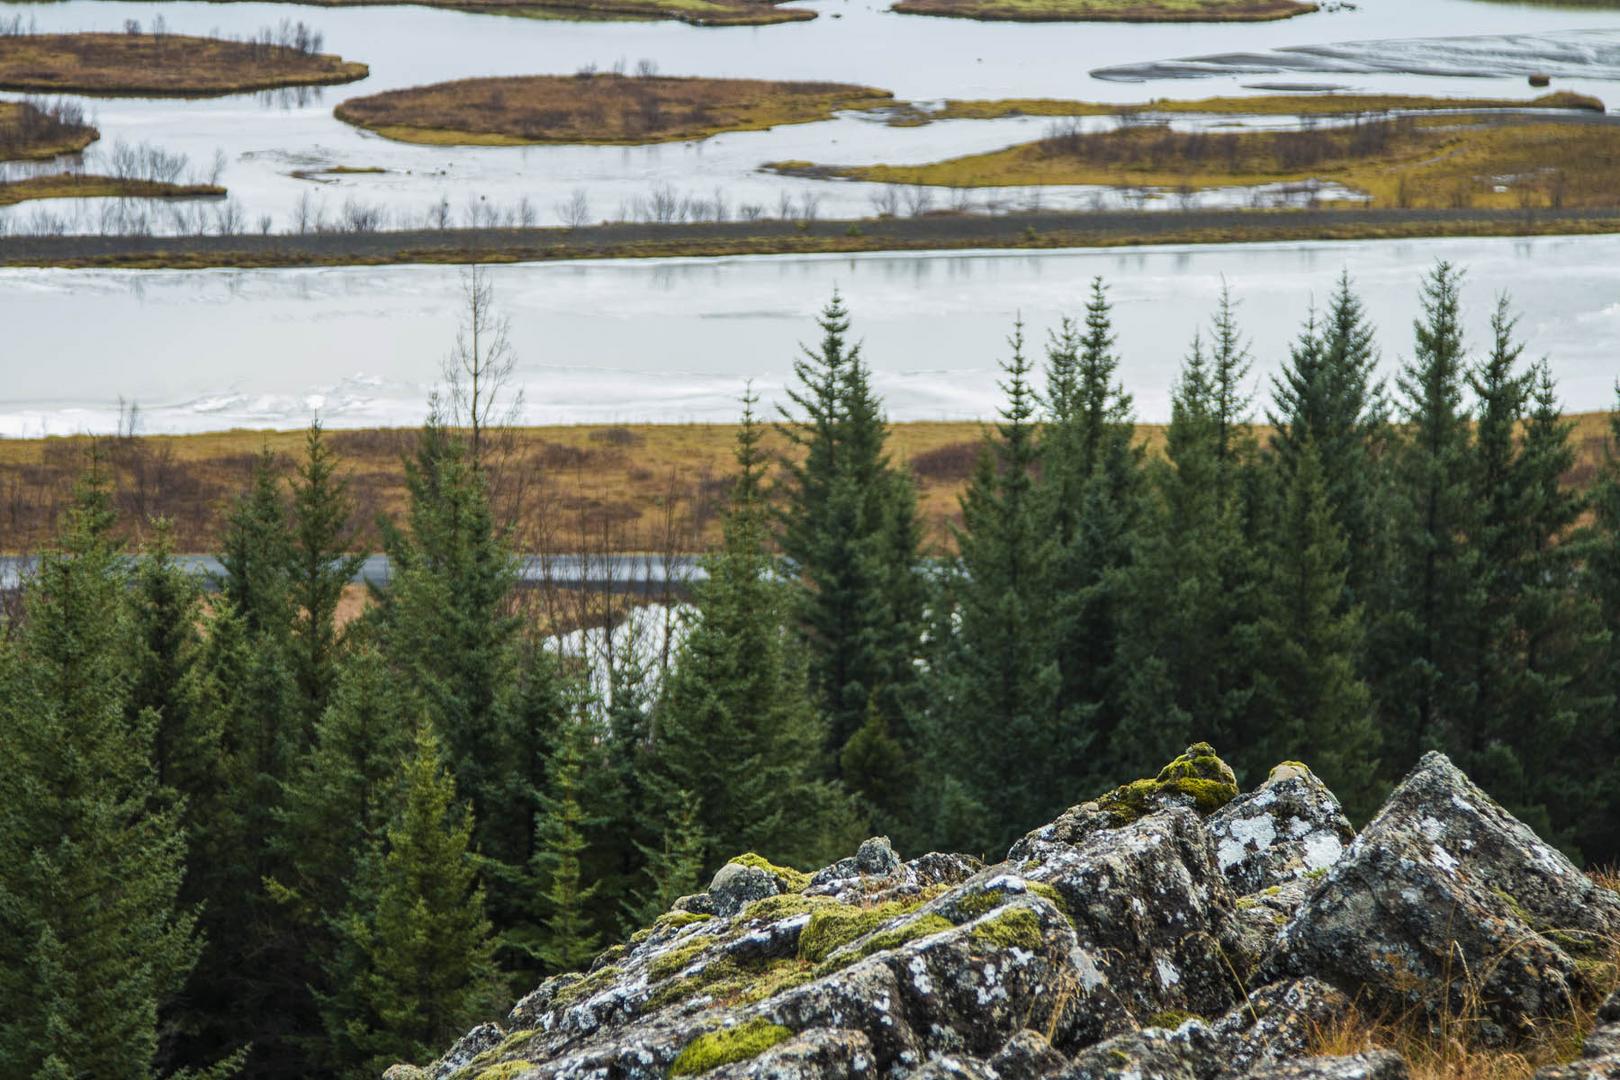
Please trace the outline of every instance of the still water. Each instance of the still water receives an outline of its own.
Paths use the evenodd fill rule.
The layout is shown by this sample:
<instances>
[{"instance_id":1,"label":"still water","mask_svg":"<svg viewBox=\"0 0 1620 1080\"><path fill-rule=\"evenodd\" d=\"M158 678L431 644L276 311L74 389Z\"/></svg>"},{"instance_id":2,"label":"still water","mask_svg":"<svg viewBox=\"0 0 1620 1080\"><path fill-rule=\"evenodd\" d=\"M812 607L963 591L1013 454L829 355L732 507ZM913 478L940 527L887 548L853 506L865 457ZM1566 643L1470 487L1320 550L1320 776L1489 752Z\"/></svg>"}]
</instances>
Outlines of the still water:
<instances>
[{"instance_id":1,"label":"still water","mask_svg":"<svg viewBox=\"0 0 1620 1080\"><path fill-rule=\"evenodd\" d=\"M1125 382L1144 420L1165 420L1175 368L1226 282L1252 335L1255 385L1263 389L1312 301L1325 298L1342 268L1351 272L1377 326L1385 371L1409 355L1419 275L1438 258L1465 266L1466 323L1473 348L1482 347L1494 297L1506 290L1524 315L1520 327L1531 357L1548 356L1569 409L1609 408L1620 369L1620 236L1220 246L1176 248L557 263L501 267L492 271L520 359L527 423L731 420L748 380L767 403L781 398L799 342L815 340L814 314L836 288L843 291L890 414L900 420L989 417L999 405L997 364L1007 356L1006 337L1020 315L1036 347L1062 315L1077 313L1091 277L1101 274L1113 289ZM336 426L416 423L456 330L458 270L439 266L306 270L170 272L0 270L0 435L26 435L112 429L120 397L139 403L148 432L298 426L316 410Z\"/></svg>"}]
</instances>

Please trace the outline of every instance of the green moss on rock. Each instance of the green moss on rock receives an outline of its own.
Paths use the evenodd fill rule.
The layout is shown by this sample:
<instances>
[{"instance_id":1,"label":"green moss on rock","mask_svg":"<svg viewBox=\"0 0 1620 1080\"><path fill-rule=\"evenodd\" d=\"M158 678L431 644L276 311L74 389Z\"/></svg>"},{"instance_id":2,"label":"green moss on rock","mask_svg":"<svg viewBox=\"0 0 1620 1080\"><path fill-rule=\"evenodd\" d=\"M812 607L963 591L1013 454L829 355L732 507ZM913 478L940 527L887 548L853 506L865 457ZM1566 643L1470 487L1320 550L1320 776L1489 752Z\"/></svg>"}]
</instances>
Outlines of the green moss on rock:
<instances>
[{"instance_id":1,"label":"green moss on rock","mask_svg":"<svg viewBox=\"0 0 1620 1080\"><path fill-rule=\"evenodd\" d=\"M756 853L748 852L728 860L731 863L763 870L776 878L779 886L785 892L801 892L810 885L810 875L792 868L780 866L772 863Z\"/></svg>"},{"instance_id":2,"label":"green moss on rock","mask_svg":"<svg viewBox=\"0 0 1620 1080\"><path fill-rule=\"evenodd\" d=\"M477 1075L476 1080L513 1080L525 1072L536 1068L533 1064L524 1060L515 1060L501 1063L485 1070Z\"/></svg>"},{"instance_id":3,"label":"green moss on rock","mask_svg":"<svg viewBox=\"0 0 1620 1080\"><path fill-rule=\"evenodd\" d=\"M712 938L704 937L698 940L676 946L652 959L648 966L649 977L656 981L667 979L680 973L715 943Z\"/></svg>"},{"instance_id":4,"label":"green moss on rock","mask_svg":"<svg viewBox=\"0 0 1620 1080\"><path fill-rule=\"evenodd\" d=\"M975 942L1003 950L1017 948L1030 952L1038 951L1044 945L1044 938L1039 918L1028 907L1012 907L973 926L970 935Z\"/></svg>"},{"instance_id":5,"label":"green moss on rock","mask_svg":"<svg viewBox=\"0 0 1620 1080\"><path fill-rule=\"evenodd\" d=\"M1149 1018L1145 1026L1152 1028L1176 1029L1191 1020L1203 1021L1204 1017L1196 1013L1177 1010L1166 1010L1155 1014Z\"/></svg>"},{"instance_id":6,"label":"green moss on rock","mask_svg":"<svg viewBox=\"0 0 1620 1080\"><path fill-rule=\"evenodd\" d=\"M761 899L748 905L741 914L744 920L778 921L804 914L829 905L838 905L837 901L827 897L805 897L796 893L787 893Z\"/></svg>"},{"instance_id":7,"label":"green moss on rock","mask_svg":"<svg viewBox=\"0 0 1620 1080\"><path fill-rule=\"evenodd\" d=\"M1098 807L1120 825L1129 824L1158 808L1165 794L1176 793L1190 797L1200 814L1209 815L1238 796L1235 774L1207 743L1196 743L1164 767L1155 778L1132 781L1110 791L1097 800Z\"/></svg>"},{"instance_id":8,"label":"green moss on rock","mask_svg":"<svg viewBox=\"0 0 1620 1080\"><path fill-rule=\"evenodd\" d=\"M799 943L799 954L803 959L818 964L839 948L872 932L884 923L907 913L916 906L892 901L869 908L863 908L837 903L816 908L812 913L810 921L801 933Z\"/></svg>"},{"instance_id":9,"label":"green moss on rock","mask_svg":"<svg viewBox=\"0 0 1620 1080\"><path fill-rule=\"evenodd\" d=\"M553 1003L559 1007L567 1007L579 1001L587 999L610 985L621 973L622 969L616 965L609 965L591 972L583 977L559 989L553 997Z\"/></svg>"},{"instance_id":10,"label":"green moss on rock","mask_svg":"<svg viewBox=\"0 0 1620 1080\"><path fill-rule=\"evenodd\" d=\"M717 1030L699 1036L686 1046L670 1065L669 1077L697 1075L721 1066L751 1059L792 1036L793 1032L788 1028L771 1023L763 1018L756 1018L731 1028Z\"/></svg>"},{"instance_id":11,"label":"green moss on rock","mask_svg":"<svg viewBox=\"0 0 1620 1080\"><path fill-rule=\"evenodd\" d=\"M901 925L872 934L823 961L815 970L818 976L839 970L876 953L896 948L911 941L953 929L955 924L943 916L931 913L916 918Z\"/></svg>"}]
</instances>

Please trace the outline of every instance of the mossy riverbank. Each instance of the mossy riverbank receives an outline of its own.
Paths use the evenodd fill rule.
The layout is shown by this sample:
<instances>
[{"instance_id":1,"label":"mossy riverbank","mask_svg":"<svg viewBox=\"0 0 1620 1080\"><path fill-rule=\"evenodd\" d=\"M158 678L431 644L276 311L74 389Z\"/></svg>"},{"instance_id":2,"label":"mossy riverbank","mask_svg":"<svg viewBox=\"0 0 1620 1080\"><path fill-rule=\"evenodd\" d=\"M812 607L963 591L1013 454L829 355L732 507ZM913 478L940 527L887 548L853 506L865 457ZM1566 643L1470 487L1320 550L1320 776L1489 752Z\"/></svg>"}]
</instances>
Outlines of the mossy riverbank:
<instances>
[{"instance_id":1,"label":"mossy riverbank","mask_svg":"<svg viewBox=\"0 0 1620 1080\"><path fill-rule=\"evenodd\" d=\"M363 79L369 72L368 66L332 55L261 42L166 34L118 33L66 33L0 36L0 89L11 91L142 96L211 96L290 87L338 84Z\"/></svg>"}]
</instances>

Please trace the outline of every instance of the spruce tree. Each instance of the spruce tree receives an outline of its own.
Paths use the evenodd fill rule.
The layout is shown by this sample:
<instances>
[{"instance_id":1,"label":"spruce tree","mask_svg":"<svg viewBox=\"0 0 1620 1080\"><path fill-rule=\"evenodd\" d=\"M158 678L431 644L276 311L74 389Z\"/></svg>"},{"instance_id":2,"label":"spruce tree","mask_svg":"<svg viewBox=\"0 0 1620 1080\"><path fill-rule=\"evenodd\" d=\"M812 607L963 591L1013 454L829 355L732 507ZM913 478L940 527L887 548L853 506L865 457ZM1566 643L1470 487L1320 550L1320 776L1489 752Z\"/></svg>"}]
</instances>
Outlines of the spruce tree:
<instances>
[{"instance_id":1,"label":"spruce tree","mask_svg":"<svg viewBox=\"0 0 1620 1080\"><path fill-rule=\"evenodd\" d=\"M339 1075L370 1079L395 1061L428 1062L492 1005L498 985L491 959L493 944L470 847L473 829L468 809L456 802L456 783L442 762L439 740L429 727L420 727L399 774L396 808L385 841L353 884L349 905L338 926L342 945L330 976L334 991L321 999L324 1018Z\"/></svg>"},{"instance_id":2,"label":"spruce tree","mask_svg":"<svg viewBox=\"0 0 1620 1080\"><path fill-rule=\"evenodd\" d=\"M600 948L601 937L591 926L590 910L599 891L599 883L586 881L581 856L589 849L585 831L593 825L582 805L582 770L589 746L589 731L584 717L576 717L563 729L557 750L551 758L550 781L536 828L538 847L534 862L546 911L538 954L552 972L574 971L584 967Z\"/></svg>"},{"instance_id":3,"label":"spruce tree","mask_svg":"<svg viewBox=\"0 0 1620 1080\"><path fill-rule=\"evenodd\" d=\"M94 471L80 483L57 551L45 555L26 593L27 618L16 641L0 651L0 858L0 1054L9 1075L143 1078L156 1075L163 1009L175 997L198 955L194 915L177 903L187 848L178 805L156 781L153 758L157 717L151 709L131 713L136 637L128 609L129 578L110 534L114 521L105 481Z\"/></svg>"},{"instance_id":4,"label":"spruce tree","mask_svg":"<svg viewBox=\"0 0 1620 1080\"><path fill-rule=\"evenodd\" d=\"M330 703L317 723L313 745L285 786L284 798L276 813L278 827L273 842L279 876L269 881L271 895L296 925L300 967L307 985L320 988L325 973L335 961L339 942L334 932L347 904L352 883L362 871L365 857L382 839L392 809L399 766L411 746L414 725L407 700L399 692L391 672L373 647L355 650L340 665Z\"/></svg>"},{"instance_id":5,"label":"spruce tree","mask_svg":"<svg viewBox=\"0 0 1620 1080\"><path fill-rule=\"evenodd\" d=\"M1620 803L1620 734L1620 700L1614 688L1620 687L1620 384L1616 385L1616 407L1611 411L1603 458L1590 493L1590 519L1580 532L1576 549L1580 555L1574 587L1591 601L1597 621L1593 678L1597 685L1607 689L1609 695L1593 713L1589 730L1583 734L1588 779L1578 787L1581 804L1610 807ZM1613 863L1620 855L1620 814L1586 814L1576 833L1581 850L1595 863Z\"/></svg>"},{"instance_id":6,"label":"spruce tree","mask_svg":"<svg viewBox=\"0 0 1620 1080\"><path fill-rule=\"evenodd\" d=\"M255 463L248 490L237 499L227 518L220 560L224 572L219 585L251 635L267 631L279 635L290 628L293 615L290 585L291 550L285 510L278 485L276 458L266 445Z\"/></svg>"},{"instance_id":7,"label":"spruce tree","mask_svg":"<svg viewBox=\"0 0 1620 1080\"><path fill-rule=\"evenodd\" d=\"M530 749L516 741L512 689L519 685L517 621L510 608L516 564L491 513L484 472L474 468L464 441L431 415L406 466L408 510L404 529L384 522L384 545L391 562L391 581L377 592L377 630L381 649L407 689L436 724L462 793L472 802L476 846L484 856L505 864L514 874L493 876L492 915L502 929L521 918L527 901L505 886L521 877L531 855L534 803L513 800Z\"/></svg>"},{"instance_id":8,"label":"spruce tree","mask_svg":"<svg viewBox=\"0 0 1620 1080\"><path fill-rule=\"evenodd\" d=\"M1378 359L1373 332L1347 272L1342 273L1327 309L1319 320L1313 312L1278 376L1272 379L1273 405L1267 416L1274 429L1271 445L1285 485L1304 446L1314 446L1321 467L1328 506L1347 539L1346 604L1367 603L1384 573L1386 494L1383 461L1387 444L1388 410L1376 371Z\"/></svg>"},{"instance_id":9,"label":"spruce tree","mask_svg":"<svg viewBox=\"0 0 1620 1080\"><path fill-rule=\"evenodd\" d=\"M645 864L642 887L634 891L624 907L629 923L639 927L648 925L671 908L675 900L699 890L704 844L699 825L699 801L688 792L676 790L668 801L666 819L658 845L642 847Z\"/></svg>"},{"instance_id":10,"label":"spruce tree","mask_svg":"<svg viewBox=\"0 0 1620 1080\"><path fill-rule=\"evenodd\" d=\"M780 547L802 583L798 618L807 644L811 685L820 711L828 718L825 764L835 777L841 768L841 749L866 722L873 699L890 724L903 729L913 688L923 595L918 569L915 493L909 477L891 462L886 449L887 427L859 346L848 343L849 319L836 292L819 319L823 341L794 364L798 385L788 392L792 407L780 429L797 455L783 462L785 503L781 512Z\"/></svg>"},{"instance_id":11,"label":"spruce tree","mask_svg":"<svg viewBox=\"0 0 1620 1080\"><path fill-rule=\"evenodd\" d=\"M1042 434L1040 492L1047 529L1056 546L1050 569L1051 620L1060 682L1056 707L1060 720L1055 742L1045 750L1055 759L1054 776L1060 783L1046 797L1055 798L1106 782L1108 742L1119 723L1120 673L1116 663L1120 638L1121 581L1131 559L1142 499L1143 455L1133 444L1132 401L1117 380L1118 359L1107 292L1100 278L1093 281L1083 335L1067 319L1048 345L1045 398L1047 421Z\"/></svg>"},{"instance_id":12,"label":"spruce tree","mask_svg":"<svg viewBox=\"0 0 1620 1080\"><path fill-rule=\"evenodd\" d=\"M962 790L981 810L973 835L944 838L966 850L984 850L1001 843L1052 809L1058 783L1045 770L1062 764L1030 750L1051 745L1060 734L1056 706L1059 678L1046 611L1055 543L1044 527L1034 474L1039 458L1036 402L1020 324L1010 340L1011 358L1004 363L1006 403L961 501L962 526L954 532L958 551L951 591L955 629L936 659L937 682L928 695L938 711L933 739L942 774L957 776Z\"/></svg>"},{"instance_id":13,"label":"spruce tree","mask_svg":"<svg viewBox=\"0 0 1620 1080\"><path fill-rule=\"evenodd\" d=\"M1376 627L1375 690L1385 733L1385 776L1395 779L1426 750L1441 747L1473 707L1477 671L1471 657L1480 597L1477 551L1467 542L1476 526L1469 415L1462 398L1467 367L1459 315L1459 272L1443 261L1427 276L1422 289L1423 316L1415 322L1415 353L1397 377L1403 437L1394 454L1392 545L1395 571L1388 602Z\"/></svg>"},{"instance_id":14,"label":"spruce tree","mask_svg":"<svg viewBox=\"0 0 1620 1080\"><path fill-rule=\"evenodd\" d=\"M816 863L848 840L848 803L836 786L818 779L817 759L826 731L811 702L804 668L788 626L789 596L767 552L759 428L752 414L753 398L747 397L736 450L739 469L726 515L721 550L704 560L708 578L694 586L692 615L655 709L653 747L648 777L666 814L673 814L683 793L697 798L697 827L704 839L702 866L710 872L733 855L753 849L778 861Z\"/></svg>"},{"instance_id":15,"label":"spruce tree","mask_svg":"<svg viewBox=\"0 0 1620 1080\"><path fill-rule=\"evenodd\" d=\"M325 710L337 677L338 657L337 611L343 592L365 559L353 551L352 508L345 481L340 475L318 419L312 422L306 435L305 456L291 481L289 592L295 615L292 640L293 665L306 723L313 727Z\"/></svg>"},{"instance_id":16,"label":"spruce tree","mask_svg":"<svg viewBox=\"0 0 1620 1080\"><path fill-rule=\"evenodd\" d=\"M1260 627L1263 663L1257 730L1262 739L1255 760L1274 761L1304 758L1321 775L1355 820L1366 820L1378 806L1377 769L1379 742L1368 689L1356 670L1363 635L1360 609L1342 607L1348 552L1341 528L1333 515L1318 454L1311 442L1298 444L1279 525L1271 553L1266 615Z\"/></svg>"}]
</instances>

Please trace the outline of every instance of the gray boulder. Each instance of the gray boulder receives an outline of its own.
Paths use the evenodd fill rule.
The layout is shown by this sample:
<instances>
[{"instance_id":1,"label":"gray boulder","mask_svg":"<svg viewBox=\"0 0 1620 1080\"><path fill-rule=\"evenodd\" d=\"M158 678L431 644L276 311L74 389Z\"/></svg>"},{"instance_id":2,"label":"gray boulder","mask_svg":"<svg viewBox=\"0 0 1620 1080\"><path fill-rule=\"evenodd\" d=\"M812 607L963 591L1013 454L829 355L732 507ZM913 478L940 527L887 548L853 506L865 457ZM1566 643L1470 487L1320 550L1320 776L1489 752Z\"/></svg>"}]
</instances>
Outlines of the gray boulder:
<instances>
[{"instance_id":1,"label":"gray boulder","mask_svg":"<svg viewBox=\"0 0 1620 1080\"><path fill-rule=\"evenodd\" d=\"M1233 891L1241 897L1322 875L1337 862L1354 838L1354 831L1332 792L1305 765L1289 762L1275 767L1260 788L1234 799L1209 817L1207 825L1213 838L1217 862Z\"/></svg>"},{"instance_id":2,"label":"gray boulder","mask_svg":"<svg viewBox=\"0 0 1620 1080\"><path fill-rule=\"evenodd\" d=\"M711 882L707 893L713 900L716 914L723 916L734 915L754 901L777 895L781 891L774 877L761 867L731 862L719 868Z\"/></svg>"},{"instance_id":3,"label":"gray boulder","mask_svg":"<svg viewBox=\"0 0 1620 1080\"><path fill-rule=\"evenodd\" d=\"M1500 1041L1532 1034L1541 1021L1568 1017L1578 1002L1596 996L1582 963L1620 933L1620 896L1600 888L1470 782L1442 754L1427 754L1282 930L1262 972L1264 977L1313 974L1391 1010L1463 1013L1481 1007L1488 1019L1482 1035Z\"/></svg>"},{"instance_id":4,"label":"gray boulder","mask_svg":"<svg viewBox=\"0 0 1620 1080\"><path fill-rule=\"evenodd\" d=\"M1284 1063L1269 1065L1248 1074L1249 1080L1408 1080L1409 1070L1400 1056L1390 1051L1370 1051L1356 1055L1329 1057L1310 1057Z\"/></svg>"}]
</instances>

